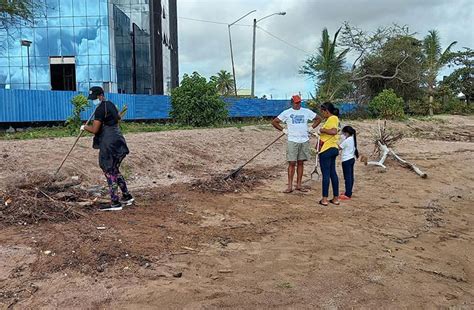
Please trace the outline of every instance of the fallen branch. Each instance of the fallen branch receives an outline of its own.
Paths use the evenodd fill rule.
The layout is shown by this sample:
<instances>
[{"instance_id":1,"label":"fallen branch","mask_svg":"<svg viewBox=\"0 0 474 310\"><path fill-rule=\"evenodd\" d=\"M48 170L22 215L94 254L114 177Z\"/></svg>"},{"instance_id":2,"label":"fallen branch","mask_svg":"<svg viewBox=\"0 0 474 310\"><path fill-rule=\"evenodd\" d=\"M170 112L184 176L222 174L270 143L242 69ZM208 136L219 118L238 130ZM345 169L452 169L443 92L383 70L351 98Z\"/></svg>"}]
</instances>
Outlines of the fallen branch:
<instances>
[{"instance_id":1,"label":"fallen branch","mask_svg":"<svg viewBox=\"0 0 474 310\"><path fill-rule=\"evenodd\" d=\"M386 165L385 167L384 163L390 151L387 146L382 144L379 142L378 142L380 150L382 151L382 155L380 160L376 162L374 161L369 161L368 160L367 165L374 165L379 166L385 169L386 169Z\"/></svg>"},{"instance_id":2,"label":"fallen branch","mask_svg":"<svg viewBox=\"0 0 474 310\"><path fill-rule=\"evenodd\" d=\"M392 150L390 150L391 155L405 167L410 169L416 173L421 177L423 178L427 178L427 174L423 172L415 165L403 159L399 156Z\"/></svg>"},{"instance_id":3,"label":"fallen branch","mask_svg":"<svg viewBox=\"0 0 474 310\"><path fill-rule=\"evenodd\" d=\"M423 178L427 178L427 174L422 171L415 165L405 160L398 155L391 147L402 138L402 134L393 132L387 129L386 123L385 121L382 126L380 122L378 124L378 130L374 138L375 146L374 154L376 153L381 155L380 161L371 161L367 162L367 165L373 165L381 167L386 170L385 162L389 154L403 166L413 171Z\"/></svg>"}]
</instances>

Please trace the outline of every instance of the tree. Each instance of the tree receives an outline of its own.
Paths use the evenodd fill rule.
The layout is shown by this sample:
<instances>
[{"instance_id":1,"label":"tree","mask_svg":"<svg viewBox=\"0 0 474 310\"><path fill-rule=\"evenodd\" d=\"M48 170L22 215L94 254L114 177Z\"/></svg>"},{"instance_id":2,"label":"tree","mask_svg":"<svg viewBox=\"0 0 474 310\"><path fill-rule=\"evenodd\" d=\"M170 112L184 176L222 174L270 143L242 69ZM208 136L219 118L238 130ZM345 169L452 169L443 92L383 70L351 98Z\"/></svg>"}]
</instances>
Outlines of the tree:
<instances>
[{"instance_id":1,"label":"tree","mask_svg":"<svg viewBox=\"0 0 474 310\"><path fill-rule=\"evenodd\" d=\"M41 6L38 1L32 0L0 0L0 29L8 29L14 26L17 26L21 24L21 22L32 22L35 10L39 9Z\"/></svg>"},{"instance_id":2,"label":"tree","mask_svg":"<svg viewBox=\"0 0 474 310\"><path fill-rule=\"evenodd\" d=\"M421 65L423 57L420 41L416 39L407 26L400 26L396 24L386 27L380 27L372 34L350 25L346 22L343 27L341 38L341 45L350 49L357 56L352 66L349 79L354 85L353 101L366 104L384 89L393 89L397 95L402 97L406 101L413 99L417 99L422 96L419 86L423 69Z\"/></svg>"},{"instance_id":3,"label":"tree","mask_svg":"<svg viewBox=\"0 0 474 310\"><path fill-rule=\"evenodd\" d=\"M463 48L465 50L451 53L450 57L450 62L449 66L456 66L456 68L449 76L445 77L441 83L442 86L447 87L453 92L453 95L456 95L461 92L465 95L468 105L474 98L474 50L467 48Z\"/></svg>"},{"instance_id":4,"label":"tree","mask_svg":"<svg viewBox=\"0 0 474 310\"><path fill-rule=\"evenodd\" d=\"M222 122L228 117L228 113L225 102L221 100L219 93L217 91L215 83L207 80L196 72L191 75L185 74L180 86L171 90L171 102L172 108L170 114L171 117L183 124L194 126L208 126L218 124Z\"/></svg>"},{"instance_id":5,"label":"tree","mask_svg":"<svg viewBox=\"0 0 474 310\"><path fill-rule=\"evenodd\" d=\"M375 116L385 119L401 119L405 117L404 110L404 102L402 98L398 97L395 92L391 89L385 89L379 94L370 102L368 107L370 112Z\"/></svg>"},{"instance_id":6,"label":"tree","mask_svg":"<svg viewBox=\"0 0 474 310\"><path fill-rule=\"evenodd\" d=\"M209 79L216 84L216 87L219 93L223 96L228 96L234 93L234 81L231 73L226 71L227 70L220 70L217 74L216 76L213 76Z\"/></svg>"},{"instance_id":7,"label":"tree","mask_svg":"<svg viewBox=\"0 0 474 310\"><path fill-rule=\"evenodd\" d=\"M420 81L423 71L423 54L421 48L421 42L412 36L400 36L391 39L385 43L378 52L365 58L360 67L359 74L351 80L356 82L366 80L366 84L367 90L371 98L385 89L393 89L395 93L406 101L422 97L422 92L420 88Z\"/></svg>"},{"instance_id":8,"label":"tree","mask_svg":"<svg viewBox=\"0 0 474 310\"><path fill-rule=\"evenodd\" d=\"M337 97L340 97L342 93L346 90L348 86L347 73L344 67L345 65L345 58L350 49L348 48L338 52L337 48L337 39L341 28L336 33L331 41L327 28L324 28L322 32L322 37L320 45L315 55L310 56L300 70L300 74L303 74L317 80L316 85L317 98L322 101L332 100Z\"/></svg>"},{"instance_id":9,"label":"tree","mask_svg":"<svg viewBox=\"0 0 474 310\"><path fill-rule=\"evenodd\" d=\"M428 35L424 38L423 43L423 48L424 56L425 63L424 63L426 71L425 76L425 81L429 98L429 112L430 116L433 116L433 106L434 95L436 91L436 80L439 74L439 71L449 62L450 58L451 49L457 42L455 41L449 44L447 48L441 53L441 46L439 34L436 30L430 30Z\"/></svg>"}]
</instances>

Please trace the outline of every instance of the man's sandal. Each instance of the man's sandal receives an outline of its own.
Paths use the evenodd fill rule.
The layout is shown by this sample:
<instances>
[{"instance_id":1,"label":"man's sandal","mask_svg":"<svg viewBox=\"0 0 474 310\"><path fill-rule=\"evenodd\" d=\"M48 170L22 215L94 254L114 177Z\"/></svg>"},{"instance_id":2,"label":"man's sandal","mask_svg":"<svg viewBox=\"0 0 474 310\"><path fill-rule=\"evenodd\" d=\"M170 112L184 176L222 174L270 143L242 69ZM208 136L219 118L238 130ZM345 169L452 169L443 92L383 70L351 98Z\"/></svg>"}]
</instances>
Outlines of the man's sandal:
<instances>
[{"instance_id":1,"label":"man's sandal","mask_svg":"<svg viewBox=\"0 0 474 310\"><path fill-rule=\"evenodd\" d=\"M332 200L329 200L329 202L335 205L340 205L340 202L335 202L334 199L330 199Z\"/></svg>"},{"instance_id":2,"label":"man's sandal","mask_svg":"<svg viewBox=\"0 0 474 310\"><path fill-rule=\"evenodd\" d=\"M328 203L323 203L322 200L322 198L319 202L320 205L324 206L328 206Z\"/></svg>"}]
</instances>

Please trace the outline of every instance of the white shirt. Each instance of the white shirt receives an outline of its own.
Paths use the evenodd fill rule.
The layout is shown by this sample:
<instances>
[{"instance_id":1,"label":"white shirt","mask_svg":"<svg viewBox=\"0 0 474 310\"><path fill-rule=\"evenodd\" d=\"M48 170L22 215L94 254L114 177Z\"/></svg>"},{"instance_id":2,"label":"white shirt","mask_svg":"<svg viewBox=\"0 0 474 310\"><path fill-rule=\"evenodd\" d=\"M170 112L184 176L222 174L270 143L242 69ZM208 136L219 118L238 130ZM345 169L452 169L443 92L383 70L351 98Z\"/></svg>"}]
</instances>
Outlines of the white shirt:
<instances>
[{"instance_id":1,"label":"white shirt","mask_svg":"<svg viewBox=\"0 0 474 310\"><path fill-rule=\"evenodd\" d=\"M343 162L351 159L355 158L355 147L354 140L352 136L351 136L347 138L340 143L340 147L342 150L341 158Z\"/></svg>"},{"instance_id":2,"label":"white shirt","mask_svg":"<svg viewBox=\"0 0 474 310\"><path fill-rule=\"evenodd\" d=\"M288 141L299 143L303 143L309 141L308 126L308 121L312 121L318 115L309 109L305 108L301 108L298 110L291 108L282 112L278 117L279 120L287 124L288 134Z\"/></svg>"}]
</instances>

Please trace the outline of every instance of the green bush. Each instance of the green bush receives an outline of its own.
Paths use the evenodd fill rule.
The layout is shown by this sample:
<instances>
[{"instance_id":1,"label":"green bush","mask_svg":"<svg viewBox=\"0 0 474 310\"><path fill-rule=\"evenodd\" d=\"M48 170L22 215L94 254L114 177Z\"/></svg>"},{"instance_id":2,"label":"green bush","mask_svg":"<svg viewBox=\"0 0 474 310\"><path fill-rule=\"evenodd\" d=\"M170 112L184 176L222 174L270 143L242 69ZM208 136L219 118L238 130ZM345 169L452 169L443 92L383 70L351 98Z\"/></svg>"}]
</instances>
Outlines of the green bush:
<instances>
[{"instance_id":1,"label":"green bush","mask_svg":"<svg viewBox=\"0 0 474 310\"><path fill-rule=\"evenodd\" d=\"M169 115L178 122L182 124L201 127L221 124L227 119L228 115L225 102L219 96L215 83L206 81L206 78L195 72L191 75L185 74L180 86L171 91L171 101L172 109Z\"/></svg>"},{"instance_id":2,"label":"green bush","mask_svg":"<svg viewBox=\"0 0 474 310\"><path fill-rule=\"evenodd\" d=\"M73 106L73 111L66 121L65 124L70 133L73 134L79 131L81 125L82 125L80 113L84 111L90 106L88 100L84 95L80 94L72 98L71 102Z\"/></svg>"},{"instance_id":3,"label":"green bush","mask_svg":"<svg viewBox=\"0 0 474 310\"><path fill-rule=\"evenodd\" d=\"M402 98L398 97L392 89L385 89L374 98L368 105L369 111L373 116L385 119L402 119L405 117L404 108L404 102Z\"/></svg>"},{"instance_id":4,"label":"green bush","mask_svg":"<svg viewBox=\"0 0 474 310\"><path fill-rule=\"evenodd\" d=\"M470 114L474 113L474 108L472 104L468 104L465 102L456 98L452 98L448 100L442 105L442 109L443 113L452 114Z\"/></svg>"},{"instance_id":5,"label":"green bush","mask_svg":"<svg viewBox=\"0 0 474 310\"><path fill-rule=\"evenodd\" d=\"M430 106L428 98L424 98L421 100L412 100L408 101L407 110L408 113L412 115L422 115L424 116L429 114L429 110ZM437 101L433 101L432 105L433 107L433 111L436 115L437 114L441 112L441 104Z\"/></svg>"}]
</instances>

